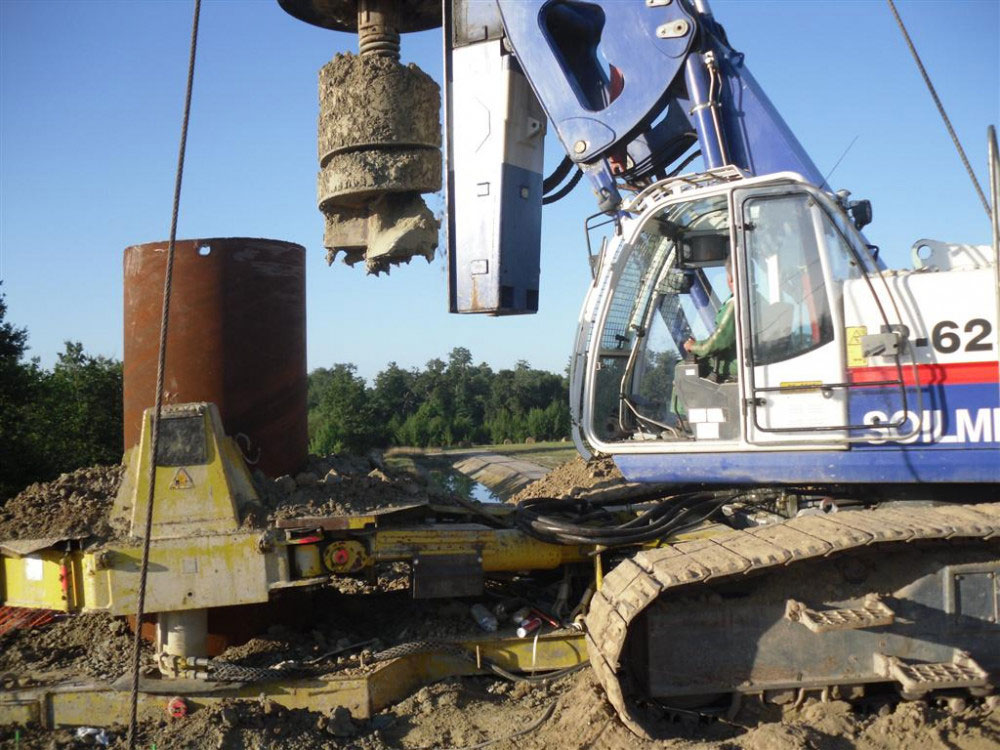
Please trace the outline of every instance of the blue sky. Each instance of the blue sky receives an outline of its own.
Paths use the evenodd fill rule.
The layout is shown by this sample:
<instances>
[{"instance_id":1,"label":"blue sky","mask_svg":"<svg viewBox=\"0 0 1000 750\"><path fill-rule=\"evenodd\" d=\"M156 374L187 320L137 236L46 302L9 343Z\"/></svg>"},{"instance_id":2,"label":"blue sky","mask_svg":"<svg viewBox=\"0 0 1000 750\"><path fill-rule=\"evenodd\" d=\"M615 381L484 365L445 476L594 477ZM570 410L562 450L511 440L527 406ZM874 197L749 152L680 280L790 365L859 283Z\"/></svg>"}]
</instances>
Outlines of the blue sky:
<instances>
[{"instance_id":1,"label":"blue sky","mask_svg":"<svg viewBox=\"0 0 1000 750\"><path fill-rule=\"evenodd\" d=\"M144 2L0 0L0 276L9 307L7 320L29 328L31 354L50 366L66 339L82 341L88 353L122 355L122 250L130 244L167 239L192 4L186 0L152 0ZM533 366L561 371L568 359L577 314L589 281L581 222L595 206L585 185L544 213L540 314L501 319L448 315L445 260L413 264L376 279L342 265L325 266L321 217L315 207L316 73L335 51L355 49L355 37L311 27L288 16L271 0L204 0L179 237L258 236L298 242L307 248L308 367L351 361L369 378L390 361L415 367L460 345L498 369L526 358ZM875 222L865 233L894 265L905 265L911 243L922 237L988 243L988 222L884 2L864 0L712 0L713 9L748 64L821 170L828 171L855 136L859 138L830 181L874 202ZM985 127L1000 120L1000 4L996 0L902 1L897 4L982 182L986 186ZM441 80L439 32L405 35L402 56ZM546 162L552 167L561 157L556 140L548 140Z\"/></svg>"}]
</instances>

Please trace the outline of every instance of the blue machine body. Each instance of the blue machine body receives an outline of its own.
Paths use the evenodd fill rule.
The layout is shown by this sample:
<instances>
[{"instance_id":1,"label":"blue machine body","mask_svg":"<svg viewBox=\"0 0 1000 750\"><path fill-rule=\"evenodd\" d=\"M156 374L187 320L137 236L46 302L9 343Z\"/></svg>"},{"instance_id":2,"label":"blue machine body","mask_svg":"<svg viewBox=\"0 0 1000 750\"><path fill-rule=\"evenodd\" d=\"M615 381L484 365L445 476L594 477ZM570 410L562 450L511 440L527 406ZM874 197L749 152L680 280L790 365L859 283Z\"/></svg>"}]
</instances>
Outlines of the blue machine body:
<instances>
[{"instance_id":1,"label":"blue machine body","mask_svg":"<svg viewBox=\"0 0 1000 750\"><path fill-rule=\"evenodd\" d=\"M608 0L569 3L565 0L498 0L507 36L524 71L570 158L586 170L604 209L610 197L621 198L608 178L612 172L607 160L624 149L641 174L653 174L670 166L697 137L707 169L733 164L754 175L793 170L817 186L824 187L823 177L747 68L743 55L729 46L724 32L701 1L699 11L681 1L662 4ZM623 81L617 88L607 70Z\"/></svg>"},{"instance_id":2,"label":"blue machine body","mask_svg":"<svg viewBox=\"0 0 1000 750\"><path fill-rule=\"evenodd\" d=\"M694 7L681 0L665 3L613 0L497 0L496 5L453 0L446 14L446 117L449 133L447 189L450 311L499 315L534 313L538 310L542 191L533 189L540 178L540 161L530 166L500 148L502 166L530 172L530 180L497 178L484 174L495 160L483 143L517 143L533 106L521 96L506 101L486 94L511 88L499 74L526 78L549 123L555 128L569 158L589 179L600 211L613 212L623 203L619 183L639 184L662 176L697 144L707 169L733 164L752 175L792 170L821 187L823 178L748 70L742 55L730 47L702 1ZM495 42L502 34L517 63L482 68L465 63L482 57L471 48ZM483 128L489 134L470 138L468 132ZM513 228L493 235L483 227ZM474 187L462 176L478 173Z\"/></svg>"},{"instance_id":3,"label":"blue machine body","mask_svg":"<svg viewBox=\"0 0 1000 750\"><path fill-rule=\"evenodd\" d=\"M452 0L468 20L454 29L482 29L482 38L453 39L454 47L504 38L502 49L510 52L565 149L568 160L588 177L600 211L624 220L621 186L638 192L681 171L699 151L706 171L737 168L740 175L751 178L787 172L828 195L831 188L751 73L704 0L498 0L486 20L482 4L475 5L475 20L469 0ZM637 450L626 445L610 450L626 478L635 481L725 484L827 482L845 483L1000 482L1000 388L995 364L981 368L976 379L938 380L936 370L910 386L922 411L911 418L920 430L911 440L849 440L837 445L786 445L774 450ZM453 310L476 311L468 299L491 299L479 286L461 287L465 266L489 270L478 282L502 290L510 262L531 286L538 278L538 253L519 246L494 248L487 264L481 244L450 241ZM848 424L863 424L888 398L876 388L859 388L847 397ZM517 244L526 240L525 223L509 222L506 201L499 202L493 225L510 228L500 239ZM537 292L529 299L517 295L483 311L499 314L536 311ZM695 316L707 325L712 321L716 304L695 284L690 293ZM526 196L541 203L538 175L532 174L532 190L521 189L520 213ZM876 274L883 266L880 259L857 255L860 267ZM512 115L504 125L512 133L521 127ZM844 219L853 206L837 198ZM450 169L463 163L460 155L450 154ZM536 222L529 222L532 238L538 234ZM834 381L850 373L831 374ZM573 376L580 388L585 378ZM586 440L577 443L586 452Z\"/></svg>"}]
</instances>

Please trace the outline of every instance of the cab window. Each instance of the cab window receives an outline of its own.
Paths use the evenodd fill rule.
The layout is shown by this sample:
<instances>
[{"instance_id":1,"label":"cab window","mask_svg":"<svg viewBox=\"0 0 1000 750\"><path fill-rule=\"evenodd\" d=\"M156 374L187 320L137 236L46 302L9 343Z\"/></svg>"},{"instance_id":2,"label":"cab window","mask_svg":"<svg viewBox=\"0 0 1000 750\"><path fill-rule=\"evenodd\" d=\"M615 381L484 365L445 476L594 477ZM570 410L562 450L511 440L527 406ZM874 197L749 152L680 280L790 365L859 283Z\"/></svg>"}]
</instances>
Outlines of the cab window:
<instances>
[{"instance_id":1,"label":"cab window","mask_svg":"<svg viewBox=\"0 0 1000 750\"><path fill-rule=\"evenodd\" d=\"M743 204L744 215L753 365L760 366L788 360L831 342L834 337L833 321L825 286L816 233L813 225L814 201L808 195L798 194L749 199Z\"/></svg>"}]
</instances>

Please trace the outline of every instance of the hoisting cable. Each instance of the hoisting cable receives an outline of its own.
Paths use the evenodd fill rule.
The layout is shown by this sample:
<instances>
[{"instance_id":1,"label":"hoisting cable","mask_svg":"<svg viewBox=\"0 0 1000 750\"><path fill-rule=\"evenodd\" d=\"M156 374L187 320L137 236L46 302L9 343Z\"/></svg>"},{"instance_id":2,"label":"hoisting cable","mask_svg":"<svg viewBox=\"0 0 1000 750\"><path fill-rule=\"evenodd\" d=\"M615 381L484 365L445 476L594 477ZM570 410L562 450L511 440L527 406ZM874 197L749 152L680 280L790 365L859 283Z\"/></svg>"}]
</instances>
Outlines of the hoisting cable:
<instances>
[{"instance_id":1,"label":"hoisting cable","mask_svg":"<svg viewBox=\"0 0 1000 750\"><path fill-rule=\"evenodd\" d=\"M959 140L922 62L897 10L893 0L887 0L890 9L899 27L929 91L944 122L950 136L959 154L961 160L989 217L991 217L991 210L986 197L973 171Z\"/></svg>"},{"instance_id":2,"label":"hoisting cable","mask_svg":"<svg viewBox=\"0 0 1000 750\"><path fill-rule=\"evenodd\" d=\"M201 0L194 0L189 56L183 116L176 171L169 239L165 268L159 342L154 410L152 420L149 470L147 479L148 489L145 511L145 521L137 599L132 658L132 677L130 695L130 716L127 737L127 747L132 750L136 747L137 718L142 632L151 537L159 429L163 397L166 348L173 265L186 144L191 105Z\"/></svg>"}]
</instances>

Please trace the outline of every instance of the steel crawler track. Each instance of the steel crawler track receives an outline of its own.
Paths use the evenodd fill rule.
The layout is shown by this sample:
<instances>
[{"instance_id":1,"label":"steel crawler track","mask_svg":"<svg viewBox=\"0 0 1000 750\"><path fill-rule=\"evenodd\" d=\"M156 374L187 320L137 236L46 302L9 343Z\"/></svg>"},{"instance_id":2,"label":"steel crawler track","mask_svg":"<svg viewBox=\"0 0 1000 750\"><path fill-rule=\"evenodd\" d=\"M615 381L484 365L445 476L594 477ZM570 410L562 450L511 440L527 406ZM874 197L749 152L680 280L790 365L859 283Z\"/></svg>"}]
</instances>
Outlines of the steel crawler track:
<instances>
[{"instance_id":1,"label":"steel crawler track","mask_svg":"<svg viewBox=\"0 0 1000 750\"><path fill-rule=\"evenodd\" d=\"M721 581L876 544L953 539L982 540L1000 538L1000 503L969 505L953 505L902 509L898 506L883 509L847 511L819 516L801 516L779 524L729 532L707 539L681 543L669 547L643 551L622 562L604 578L602 588L593 598L586 620L586 639L593 668L623 722L639 735L649 736L632 707L626 701L618 672L630 625L640 613L662 595L687 585Z\"/></svg>"}]
</instances>

